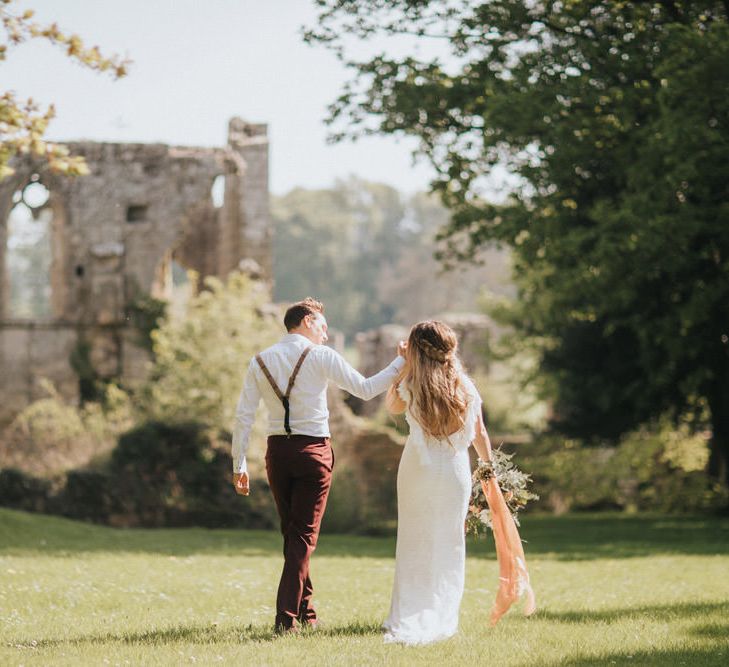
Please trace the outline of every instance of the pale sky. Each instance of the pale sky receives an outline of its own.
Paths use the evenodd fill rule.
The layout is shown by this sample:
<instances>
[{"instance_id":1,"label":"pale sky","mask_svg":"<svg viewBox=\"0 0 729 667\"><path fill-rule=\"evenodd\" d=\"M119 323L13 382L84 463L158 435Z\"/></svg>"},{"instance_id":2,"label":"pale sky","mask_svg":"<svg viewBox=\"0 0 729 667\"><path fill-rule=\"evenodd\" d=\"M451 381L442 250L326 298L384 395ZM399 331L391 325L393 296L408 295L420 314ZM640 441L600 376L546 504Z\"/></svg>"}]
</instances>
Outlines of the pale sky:
<instances>
[{"instance_id":1,"label":"pale sky","mask_svg":"<svg viewBox=\"0 0 729 667\"><path fill-rule=\"evenodd\" d=\"M279 195L295 187L322 188L350 175L389 184L407 193L426 189L432 172L427 163L411 164L412 139L366 138L354 144L327 145L324 121L327 105L336 98L349 74L330 52L321 47L309 47L300 39L299 26L313 23L316 14L313 0L21 0L14 11L34 8L38 22L57 22L66 33L78 33L88 46L99 45L105 54L120 53L134 60L128 77L118 81L75 65L56 48L37 40L12 48L0 69L0 91L13 90L23 98L32 97L43 105L55 103L57 116L49 127L48 137L55 140L140 141L196 146L217 146L225 143L228 118L237 115L249 121L268 123L271 148L270 187Z\"/></svg>"}]
</instances>

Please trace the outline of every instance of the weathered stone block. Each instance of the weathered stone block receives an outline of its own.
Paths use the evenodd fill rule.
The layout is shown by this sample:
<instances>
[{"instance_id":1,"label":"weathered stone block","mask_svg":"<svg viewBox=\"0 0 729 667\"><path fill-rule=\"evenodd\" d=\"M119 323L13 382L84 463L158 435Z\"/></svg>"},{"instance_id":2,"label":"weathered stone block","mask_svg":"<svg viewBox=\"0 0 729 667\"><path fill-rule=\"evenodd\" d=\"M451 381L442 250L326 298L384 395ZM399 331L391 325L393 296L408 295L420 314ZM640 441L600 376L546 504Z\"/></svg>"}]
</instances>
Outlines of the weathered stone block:
<instances>
[{"instance_id":1,"label":"weathered stone block","mask_svg":"<svg viewBox=\"0 0 729 667\"><path fill-rule=\"evenodd\" d=\"M73 142L68 145L73 152L84 156L91 172L87 177L69 178L53 173L27 155L13 161L15 174L0 183L0 373L0 414L16 412L34 398L39 379L48 376L71 401L78 396L78 380L67 360L79 337L78 330L91 342L91 360L99 377L116 377L131 385L143 378L148 354L133 343L136 332L126 333L128 305L140 295L167 295L170 291L172 261L205 277L209 275L225 278L243 259L255 258L265 275L270 275L270 227L268 181L268 144L266 124L250 124L238 118L230 120L228 145L221 148L174 147L161 144L137 144ZM16 194L32 182L38 182L50 191L51 293L52 314L50 328L38 329L33 321L17 326L8 310L9 278L6 274L7 217L18 199ZM210 191L217 177L225 178L223 204L216 207Z\"/></svg>"}]
</instances>

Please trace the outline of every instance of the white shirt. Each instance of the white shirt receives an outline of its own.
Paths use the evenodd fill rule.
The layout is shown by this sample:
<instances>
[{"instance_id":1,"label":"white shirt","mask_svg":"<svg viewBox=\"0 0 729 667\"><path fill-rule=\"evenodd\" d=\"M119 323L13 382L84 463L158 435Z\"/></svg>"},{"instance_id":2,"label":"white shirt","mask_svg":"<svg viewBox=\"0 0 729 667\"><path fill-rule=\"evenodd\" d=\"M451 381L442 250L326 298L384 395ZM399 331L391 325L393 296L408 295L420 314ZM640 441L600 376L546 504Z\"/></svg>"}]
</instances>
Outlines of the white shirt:
<instances>
[{"instance_id":1,"label":"white shirt","mask_svg":"<svg viewBox=\"0 0 729 667\"><path fill-rule=\"evenodd\" d=\"M404 359L398 356L384 370L367 379L346 362L342 356L332 349L323 345L315 345L301 334L288 334L277 343L259 354L281 391L285 392L293 369L306 346L312 348L299 370L290 398L290 426L292 434L299 434L321 437L330 437L326 391L330 380L346 391L364 400L368 400L385 391L404 364ZM250 434L259 400L263 398L269 414L268 435L285 434L283 406L254 358L250 361L236 409L236 417L233 431L232 452L234 473L247 472L246 458Z\"/></svg>"}]
</instances>

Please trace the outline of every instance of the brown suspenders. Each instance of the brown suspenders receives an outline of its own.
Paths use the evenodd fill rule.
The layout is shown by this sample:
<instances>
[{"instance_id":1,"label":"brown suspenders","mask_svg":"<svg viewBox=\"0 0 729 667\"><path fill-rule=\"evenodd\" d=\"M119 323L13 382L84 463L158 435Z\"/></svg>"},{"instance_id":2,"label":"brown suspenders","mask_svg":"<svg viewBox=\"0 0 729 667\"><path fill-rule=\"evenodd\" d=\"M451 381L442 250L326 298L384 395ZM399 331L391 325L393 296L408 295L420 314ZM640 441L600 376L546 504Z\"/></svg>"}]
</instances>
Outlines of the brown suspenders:
<instances>
[{"instance_id":1,"label":"brown suspenders","mask_svg":"<svg viewBox=\"0 0 729 667\"><path fill-rule=\"evenodd\" d=\"M286 392L282 393L263 361L259 353L255 358L277 397L281 400L284 408L284 427L287 435L291 435L291 430L289 422L290 414L289 398L298 373L303 362L311 349L311 346L304 349L290 376Z\"/></svg>"}]
</instances>

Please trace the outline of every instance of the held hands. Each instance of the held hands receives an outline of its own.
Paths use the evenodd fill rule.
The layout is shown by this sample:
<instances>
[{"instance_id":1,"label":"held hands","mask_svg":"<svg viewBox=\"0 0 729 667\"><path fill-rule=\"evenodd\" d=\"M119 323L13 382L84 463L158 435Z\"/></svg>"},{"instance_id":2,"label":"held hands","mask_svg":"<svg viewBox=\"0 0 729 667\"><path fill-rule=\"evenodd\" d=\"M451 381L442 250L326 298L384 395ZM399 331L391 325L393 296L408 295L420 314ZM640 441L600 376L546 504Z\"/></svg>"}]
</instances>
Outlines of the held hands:
<instances>
[{"instance_id":1,"label":"held hands","mask_svg":"<svg viewBox=\"0 0 729 667\"><path fill-rule=\"evenodd\" d=\"M244 496L248 496L250 492L249 481L249 477L247 473L233 473L233 483L236 493Z\"/></svg>"}]
</instances>

